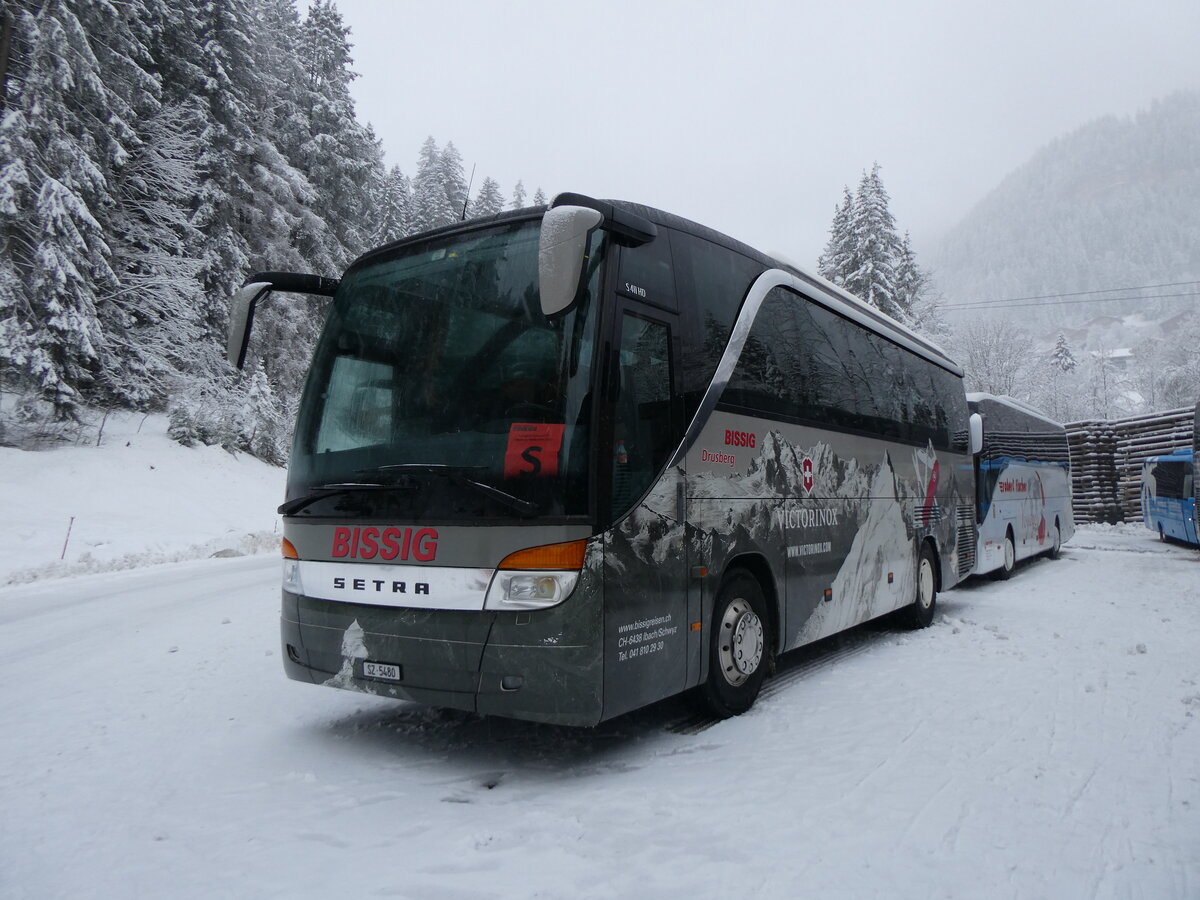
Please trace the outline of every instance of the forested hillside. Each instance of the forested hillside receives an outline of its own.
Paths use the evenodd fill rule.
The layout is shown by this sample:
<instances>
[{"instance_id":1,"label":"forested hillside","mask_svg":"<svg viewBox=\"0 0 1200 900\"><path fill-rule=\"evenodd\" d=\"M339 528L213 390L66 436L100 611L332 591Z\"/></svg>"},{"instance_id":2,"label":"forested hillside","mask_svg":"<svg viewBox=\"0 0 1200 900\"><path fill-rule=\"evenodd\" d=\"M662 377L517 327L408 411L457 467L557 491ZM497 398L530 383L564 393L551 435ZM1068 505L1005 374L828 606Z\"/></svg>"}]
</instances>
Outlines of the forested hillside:
<instances>
[{"instance_id":1,"label":"forested hillside","mask_svg":"<svg viewBox=\"0 0 1200 900\"><path fill-rule=\"evenodd\" d=\"M1011 174L928 254L936 283L948 304L1152 285L1200 279L1200 92L1181 92L1161 100L1134 117L1101 119L1049 144ZM1131 312L1169 314L1180 310L1177 300L1150 297L1170 290L1121 291L1112 295L1140 297L1125 303L1105 303L1098 311L1112 315ZM1021 315L1058 320L1063 312L1045 304Z\"/></svg>"},{"instance_id":2,"label":"forested hillside","mask_svg":"<svg viewBox=\"0 0 1200 900\"><path fill-rule=\"evenodd\" d=\"M1048 145L1010 175L932 251L932 279L954 331L949 347L965 367L969 387L1019 396L1060 419L1109 418L1191 405L1200 397L1200 149L1200 93L1184 92L1165 98L1133 118L1102 118Z\"/></svg>"},{"instance_id":3,"label":"forested hillside","mask_svg":"<svg viewBox=\"0 0 1200 900\"><path fill-rule=\"evenodd\" d=\"M282 462L295 399L322 311L310 299L281 297L260 310L246 375L235 376L222 360L229 297L249 273L269 267L334 275L367 247L473 213L486 214L507 206L496 181L484 177L468 202L462 157L452 143L424 142L411 180L397 166L387 168L372 128L357 119L349 88L354 75L349 32L332 0L316 0L302 19L295 0L0 0L0 173L0 443L31 445L69 435L87 408L170 409L177 438L223 444ZM512 202L523 205L525 190L518 182Z\"/></svg>"}]
</instances>

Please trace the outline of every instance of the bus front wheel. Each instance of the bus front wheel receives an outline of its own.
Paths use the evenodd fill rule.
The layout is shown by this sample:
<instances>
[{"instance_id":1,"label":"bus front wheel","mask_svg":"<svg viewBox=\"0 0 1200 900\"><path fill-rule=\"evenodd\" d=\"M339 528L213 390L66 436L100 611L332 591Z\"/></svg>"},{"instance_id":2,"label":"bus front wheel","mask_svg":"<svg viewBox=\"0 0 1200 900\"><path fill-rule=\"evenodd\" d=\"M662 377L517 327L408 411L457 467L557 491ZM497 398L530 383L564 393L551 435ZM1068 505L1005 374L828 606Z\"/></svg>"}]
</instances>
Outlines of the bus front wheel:
<instances>
[{"instance_id":1,"label":"bus front wheel","mask_svg":"<svg viewBox=\"0 0 1200 900\"><path fill-rule=\"evenodd\" d=\"M735 571L726 578L718 592L711 621L708 677L701 689L701 696L707 709L721 719L745 712L755 701L767 671L771 645L770 622L762 589L756 578L745 571Z\"/></svg>"}]
</instances>

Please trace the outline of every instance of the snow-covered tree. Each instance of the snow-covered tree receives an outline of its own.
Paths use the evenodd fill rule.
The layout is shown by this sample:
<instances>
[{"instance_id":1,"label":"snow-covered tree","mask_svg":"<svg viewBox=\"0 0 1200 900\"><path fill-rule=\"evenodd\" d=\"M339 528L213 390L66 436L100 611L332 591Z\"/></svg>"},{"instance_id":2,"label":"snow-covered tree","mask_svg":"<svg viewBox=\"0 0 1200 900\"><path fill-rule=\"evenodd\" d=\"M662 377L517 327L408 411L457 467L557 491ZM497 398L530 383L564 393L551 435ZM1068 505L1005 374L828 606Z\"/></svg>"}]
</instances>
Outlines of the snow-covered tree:
<instances>
[{"instance_id":1,"label":"snow-covered tree","mask_svg":"<svg viewBox=\"0 0 1200 900\"><path fill-rule=\"evenodd\" d=\"M349 32L332 0L315 0L303 24L300 63L304 73L302 107L308 119L308 139L301 148L300 167L315 191L311 208L325 221L338 245L332 268L337 272L369 246L374 239L378 197L385 174L378 142L369 128L358 122L348 86L358 76L351 68Z\"/></svg>"},{"instance_id":2,"label":"snow-covered tree","mask_svg":"<svg viewBox=\"0 0 1200 900\"><path fill-rule=\"evenodd\" d=\"M545 206L549 203L547 196L540 187L536 189L532 202L532 205L537 206Z\"/></svg>"},{"instance_id":3,"label":"snow-covered tree","mask_svg":"<svg viewBox=\"0 0 1200 900\"><path fill-rule=\"evenodd\" d=\"M1024 330L1010 321L990 318L979 318L964 323L955 331L948 349L964 368L967 389L1028 399L1026 374L1029 370L1031 338Z\"/></svg>"},{"instance_id":4,"label":"snow-covered tree","mask_svg":"<svg viewBox=\"0 0 1200 900\"><path fill-rule=\"evenodd\" d=\"M518 180L514 190L510 208L515 210L524 208L526 204L526 192L522 181Z\"/></svg>"},{"instance_id":5,"label":"snow-covered tree","mask_svg":"<svg viewBox=\"0 0 1200 900\"><path fill-rule=\"evenodd\" d=\"M1055 346L1052 352L1052 360L1056 368L1065 373L1072 372L1076 367L1077 363L1070 349L1065 335L1060 331L1056 340Z\"/></svg>"},{"instance_id":6,"label":"snow-covered tree","mask_svg":"<svg viewBox=\"0 0 1200 900\"><path fill-rule=\"evenodd\" d=\"M850 224L852 239L851 253L847 270L844 274L843 286L861 299L899 321L908 321L907 310L902 306L898 291L896 270L900 248L893 217L889 209L889 197L879 175L880 166L876 163L870 173L864 173L857 192Z\"/></svg>"},{"instance_id":7,"label":"snow-covered tree","mask_svg":"<svg viewBox=\"0 0 1200 900\"><path fill-rule=\"evenodd\" d=\"M0 369L13 373L52 405L56 418L75 417L83 392L94 386L103 340L97 309L99 292L115 290L118 284L102 219L114 203L107 175L124 163L137 140L127 122L135 116L125 99L114 94L88 35L100 27L104 11L59 0L10 3L14 35L7 88L7 108L0 122L0 344ZM121 18L114 23L120 35Z\"/></svg>"},{"instance_id":8,"label":"snow-covered tree","mask_svg":"<svg viewBox=\"0 0 1200 900\"><path fill-rule=\"evenodd\" d=\"M421 232L453 223L457 218L451 206L444 186L441 156L434 139L431 135L422 146L419 158L417 173L412 182L412 228L414 232Z\"/></svg>"},{"instance_id":9,"label":"snow-covered tree","mask_svg":"<svg viewBox=\"0 0 1200 900\"><path fill-rule=\"evenodd\" d=\"M182 114L178 107L163 107L153 116L138 123L140 142L115 180L116 203L110 217L114 267L120 286L100 294L97 310L104 334L99 379L107 400L135 408L159 407L178 376L204 370L196 312L199 300L198 263L184 249L195 240L186 210L197 186L194 138L181 123Z\"/></svg>"},{"instance_id":10,"label":"snow-covered tree","mask_svg":"<svg viewBox=\"0 0 1200 900\"><path fill-rule=\"evenodd\" d=\"M446 194L448 204L456 220L464 219L464 213L468 213L468 185L465 177L461 154L455 147L452 141L448 141L438 157L438 168L443 188Z\"/></svg>"},{"instance_id":11,"label":"snow-covered tree","mask_svg":"<svg viewBox=\"0 0 1200 900\"><path fill-rule=\"evenodd\" d=\"M504 201L498 183L488 176L483 181L471 211L474 216L485 216L492 215L504 211Z\"/></svg>"},{"instance_id":12,"label":"snow-covered tree","mask_svg":"<svg viewBox=\"0 0 1200 900\"><path fill-rule=\"evenodd\" d=\"M919 325L918 318L924 319L927 330L935 330L937 304L927 295L928 277L918 266L908 237L900 239L889 205L890 199L880 176L880 167L877 162L870 172L864 172L854 196L845 187L843 202L836 208L827 243L817 265L822 275L888 315L905 324Z\"/></svg>"},{"instance_id":13,"label":"snow-covered tree","mask_svg":"<svg viewBox=\"0 0 1200 900\"><path fill-rule=\"evenodd\" d=\"M818 261L818 272L828 280L839 285L843 284L846 273L850 271L850 262L852 254L852 243L850 227L854 206L853 197L847 185L844 189L843 202L836 207L830 230L830 235L825 248Z\"/></svg>"},{"instance_id":14,"label":"snow-covered tree","mask_svg":"<svg viewBox=\"0 0 1200 900\"><path fill-rule=\"evenodd\" d=\"M411 190L409 179L403 174L398 166L393 166L382 183L379 201L379 227L375 237L375 243L380 244L396 240L410 234L411 204Z\"/></svg>"}]
</instances>

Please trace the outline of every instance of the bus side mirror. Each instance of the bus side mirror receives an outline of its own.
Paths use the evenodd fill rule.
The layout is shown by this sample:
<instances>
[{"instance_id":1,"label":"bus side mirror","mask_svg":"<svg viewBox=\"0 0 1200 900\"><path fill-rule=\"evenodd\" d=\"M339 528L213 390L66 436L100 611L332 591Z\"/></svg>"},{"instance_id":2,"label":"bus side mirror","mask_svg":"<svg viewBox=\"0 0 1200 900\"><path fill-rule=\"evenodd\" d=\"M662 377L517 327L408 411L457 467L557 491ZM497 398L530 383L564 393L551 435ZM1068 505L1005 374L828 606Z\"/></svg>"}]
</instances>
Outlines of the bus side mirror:
<instances>
[{"instance_id":1,"label":"bus side mirror","mask_svg":"<svg viewBox=\"0 0 1200 900\"><path fill-rule=\"evenodd\" d=\"M982 416L978 413L972 413L969 418L969 438L970 454L973 456L979 453L983 448L983 421Z\"/></svg>"},{"instance_id":2,"label":"bus side mirror","mask_svg":"<svg viewBox=\"0 0 1200 900\"><path fill-rule=\"evenodd\" d=\"M227 340L227 360L236 368L241 369L243 365L256 304L274 290L285 292L332 297L339 286L339 280L311 274L284 272L259 272L249 277L244 285L233 296L230 307Z\"/></svg>"},{"instance_id":3,"label":"bus side mirror","mask_svg":"<svg viewBox=\"0 0 1200 900\"><path fill-rule=\"evenodd\" d=\"M244 362L256 304L263 297L273 289L273 284L269 282L253 282L245 285L236 292L232 300L230 308L227 342L227 359L234 367L241 369Z\"/></svg>"},{"instance_id":4,"label":"bus side mirror","mask_svg":"<svg viewBox=\"0 0 1200 900\"><path fill-rule=\"evenodd\" d=\"M584 272L589 233L603 222L603 215L595 209L566 205L552 208L545 213L541 225L538 262L540 303L543 314L549 317L566 311L575 301L579 293Z\"/></svg>"}]
</instances>

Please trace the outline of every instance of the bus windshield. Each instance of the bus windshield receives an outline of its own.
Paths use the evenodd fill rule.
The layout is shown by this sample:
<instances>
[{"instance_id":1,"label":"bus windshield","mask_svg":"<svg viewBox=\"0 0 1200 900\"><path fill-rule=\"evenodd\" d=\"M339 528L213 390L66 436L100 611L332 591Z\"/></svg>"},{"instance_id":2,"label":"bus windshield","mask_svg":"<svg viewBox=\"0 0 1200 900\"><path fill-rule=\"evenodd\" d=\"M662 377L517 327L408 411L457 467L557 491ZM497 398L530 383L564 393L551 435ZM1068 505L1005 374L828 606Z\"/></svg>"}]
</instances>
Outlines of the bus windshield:
<instances>
[{"instance_id":1,"label":"bus windshield","mask_svg":"<svg viewBox=\"0 0 1200 900\"><path fill-rule=\"evenodd\" d=\"M549 319L541 312L538 294L539 219L447 234L370 257L348 270L335 295L301 403L289 470L288 501L296 515L418 517L452 520L541 516L577 516L587 514L592 371L601 251L600 233L593 238L582 297L570 311Z\"/></svg>"}]
</instances>

